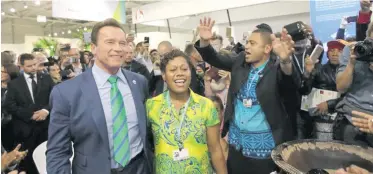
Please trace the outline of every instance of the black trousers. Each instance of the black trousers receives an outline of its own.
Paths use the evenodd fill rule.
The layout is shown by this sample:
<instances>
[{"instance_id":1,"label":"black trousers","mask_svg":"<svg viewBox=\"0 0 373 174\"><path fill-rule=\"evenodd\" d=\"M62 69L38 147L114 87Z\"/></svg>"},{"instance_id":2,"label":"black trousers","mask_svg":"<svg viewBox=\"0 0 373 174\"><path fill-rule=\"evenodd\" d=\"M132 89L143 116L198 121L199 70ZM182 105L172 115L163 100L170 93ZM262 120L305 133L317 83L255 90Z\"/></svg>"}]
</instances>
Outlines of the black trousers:
<instances>
[{"instance_id":1,"label":"black trousers","mask_svg":"<svg viewBox=\"0 0 373 174\"><path fill-rule=\"evenodd\" d=\"M150 174L150 172L148 168L146 159L143 152L142 152L132 159L131 160L128 165L123 168L119 169L113 169L111 170L111 174Z\"/></svg>"},{"instance_id":2,"label":"black trousers","mask_svg":"<svg viewBox=\"0 0 373 174\"><path fill-rule=\"evenodd\" d=\"M229 151L227 163L228 174L269 174L274 171L278 171L278 167L276 165L272 160L273 159L256 159L250 158L243 156L243 155L241 151L237 151L234 147L230 146Z\"/></svg>"},{"instance_id":3,"label":"black trousers","mask_svg":"<svg viewBox=\"0 0 373 174\"><path fill-rule=\"evenodd\" d=\"M28 150L27 156L19 163L18 171L24 171L28 174L39 174L39 173L35 165L32 155L36 147L45 141L47 141L48 135L48 130L34 130L30 136L26 138L22 137L17 137L16 142L17 144L21 144L21 151Z\"/></svg>"}]
</instances>

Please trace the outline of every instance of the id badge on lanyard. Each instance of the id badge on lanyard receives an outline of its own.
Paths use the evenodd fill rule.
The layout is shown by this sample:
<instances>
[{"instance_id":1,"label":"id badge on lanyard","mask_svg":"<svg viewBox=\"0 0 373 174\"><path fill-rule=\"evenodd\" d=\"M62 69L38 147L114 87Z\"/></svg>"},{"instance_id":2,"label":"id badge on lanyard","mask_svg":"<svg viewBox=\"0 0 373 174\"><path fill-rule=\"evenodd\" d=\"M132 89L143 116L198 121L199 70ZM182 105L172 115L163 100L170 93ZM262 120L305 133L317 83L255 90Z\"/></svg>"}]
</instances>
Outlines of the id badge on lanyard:
<instances>
[{"instance_id":1,"label":"id badge on lanyard","mask_svg":"<svg viewBox=\"0 0 373 174\"><path fill-rule=\"evenodd\" d=\"M183 124L185 120L187 110L189 105L190 100L190 96L188 100L185 104L184 107L182 114L182 116L179 127L178 127L175 135L176 142L177 140L178 149L173 151L173 160L176 161L180 161L185 160L189 158L189 153L188 149L185 148L182 141L181 140L181 131ZM169 90L167 93L167 103L169 104L170 108L170 113L173 115L171 104L170 96L169 95Z\"/></svg>"}]
</instances>

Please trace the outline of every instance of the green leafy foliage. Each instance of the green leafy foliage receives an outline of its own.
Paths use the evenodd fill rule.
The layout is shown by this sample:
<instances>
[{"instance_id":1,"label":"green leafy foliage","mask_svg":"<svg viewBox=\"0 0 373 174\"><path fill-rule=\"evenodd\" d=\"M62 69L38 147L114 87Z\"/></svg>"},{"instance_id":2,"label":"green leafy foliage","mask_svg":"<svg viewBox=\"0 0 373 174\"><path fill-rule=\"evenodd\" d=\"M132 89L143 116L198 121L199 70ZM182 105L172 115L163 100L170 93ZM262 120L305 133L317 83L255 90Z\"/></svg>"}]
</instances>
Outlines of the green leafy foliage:
<instances>
[{"instance_id":1,"label":"green leafy foliage","mask_svg":"<svg viewBox=\"0 0 373 174\"><path fill-rule=\"evenodd\" d=\"M33 44L34 48L42 48L47 51L49 51L50 56L54 56L56 52L56 48L58 44L58 41L55 39L51 38L47 38L43 37L44 38L41 38L37 41L34 43Z\"/></svg>"}]
</instances>

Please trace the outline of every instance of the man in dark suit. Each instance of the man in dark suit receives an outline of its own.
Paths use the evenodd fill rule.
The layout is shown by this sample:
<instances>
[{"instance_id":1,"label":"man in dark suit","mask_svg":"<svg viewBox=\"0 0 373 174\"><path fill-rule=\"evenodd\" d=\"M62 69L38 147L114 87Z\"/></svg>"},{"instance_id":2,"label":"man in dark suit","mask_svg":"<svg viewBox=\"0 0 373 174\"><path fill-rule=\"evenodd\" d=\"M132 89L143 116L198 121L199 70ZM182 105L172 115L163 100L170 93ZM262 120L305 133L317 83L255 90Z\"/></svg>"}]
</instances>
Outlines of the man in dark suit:
<instances>
[{"instance_id":1,"label":"man in dark suit","mask_svg":"<svg viewBox=\"0 0 373 174\"><path fill-rule=\"evenodd\" d=\"M5 106L8 112L13 116L12 123L14 128L13 132L15 136L15 144L22 144L22 149L26 151L26 148L29 152L24 161L20 162L20 168L30 174L37 173L35 165L32 158L32 154L34 150L38 145L47 140L47 134L49 118L49 96L54 84L50 76L46 74L37 73L37 61L32 54L22 54L20 57L20 65L24 72L19 77L8 84L8 88L7 97L5 101Z\"/></svg>"},{"instance_id":2,"label":"man in dark suit","mask_svg":"<svg viewBox=\"0 0 373 174\"><path fill-rule=\"evenodd\" d=\"M148 96L147 80L142 75L121 69L124 59L124 50L127 45L124 31L120 24L114 19L108 19L98 23L93 27L91 36L92 40L92 52L96 58L94 66L73 79L63 82L54 88L51 95L51 104L52 108L47 149L47 173L60 174L70 173L79 174L151 174L152 165L150 145L147 139L147 123L144 103ZM71 167L69 159L72 155L72 142L74 147L74 156Z\"/></svg>"}]
</instances>

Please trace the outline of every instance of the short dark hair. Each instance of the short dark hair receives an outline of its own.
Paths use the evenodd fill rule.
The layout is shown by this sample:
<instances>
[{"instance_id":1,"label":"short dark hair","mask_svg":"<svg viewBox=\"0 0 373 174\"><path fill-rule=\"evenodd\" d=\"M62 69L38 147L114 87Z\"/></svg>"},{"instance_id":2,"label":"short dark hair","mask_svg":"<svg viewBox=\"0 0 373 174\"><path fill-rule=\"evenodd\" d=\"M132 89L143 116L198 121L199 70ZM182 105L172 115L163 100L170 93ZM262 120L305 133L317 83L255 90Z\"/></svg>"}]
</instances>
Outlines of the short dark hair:
<instances>
[{"instance_id":1,"label":"short dark hair","mask_svg":"<svg viewBox=\"0 0 373 174\"><path fill-rule=\"evenodd\" d=\"M221 35L215 34L214 34L212 38L212 40L220 40L221 43L223 43L223 37Z\"/></svg>"},{"instance_id":2,"label":"short dark hair","mask_svg":"<svg viewBox=\"0 0 373 174\"><path fill-rule=\"evenodd\" d=\"M16 57L14 53L10 51L3 51L1 54L1 64L3 65L10 64L14 64L16 59Z\"/></svg>"},{"instance_id":3,"label":"short dark hair","mask_svg":"<svg viewBox=\"0 0 373 174\"><path fill-rule=\"evenodd\" d=\"M169 62L170 61L177 57L183 57L187 62L190 70L192 71L192 68L193 66L189 57L181 51L177 49L175 49L170 52L165 54L163 59L161 59L160 65L160 69L162 73L164 73L166 69L166 67Z\"/></svg>"},{"instance_id":4,"label":"short dark hair","mask_svg":"<svg viewBox=\"0 0 373 174\"><path fill-rule=\"evenodd\" d=\"M109 26L118 28L125 32L125 31L121 25L118 21L112 18L109 18L105 20L97 23L94 26L91 33L91 40L93 44L97 45L98 35L101 28Z\"/></svg>"},{"instance_id":5,"label":"short dark hair","mask_svg":"<svg viewBox=\"0 0 373 174\"><path fill-rule=\"evenodd\" d=\"M262 36L261 37L266 44L272 44L271 34L273 33L270 32L266 29L265 29L260 28L255 30L251 33L258 33Z\"/></svg>"},{"instance_id":6,"label":"short dark hair","mask_svg":"<svg viewBox=\"0 0 373 174\"><path fill-rule=\"evenodd\" d=\"M257 29L262 29L267 31L271 33L272 34L273 33L272 29L269 25L265 23L262 23L256 26Z\"/></svg>"},{"instance_id":7,"label":"short dark hair","mask_svg":"<svg viewBox=\"0 0 373 174\"><path fill-rule=\"evenodd\" d=\"M152 49L150 52L151 55L153 52L159 52L155 49Z\"/></svg>"},{"instance_id":8,"label":"short dark hair","mask_svg":"<svg viewBox=\"0 0 373 174\"><path fill-rule=\"evenodd\" d=\"M3 66L6 71L8 75L9 73L10 80L12 80L18 77L19 75L19 70L18 66L17 66L14 64L7 64L3 65Z\"/></svg>"},{"instance_id":9,"label":"short dark hair","mask_svg":"<svg viewBox=\"0 0 373 174\"><path fill-rule=\"evenodd\" d=\"M184 52L186 55L190 57L193 53L194 52L196 51L196 47L195 49L194 44L189 44L187 45L186 46Z\"/></svg>"},{"instance_id":10,"label":"short dark hair","mask_svg":"<svg viewBox=\"0 0 373 174\"><path fill-rule=\"evenodd\" d=\"M23 53L25 54L21 54L20 57L20 64L23 65L24 65L25 61L27 60L31 60L35 59L34 55L27 53Z\"/></svg>"}]
</instances>

